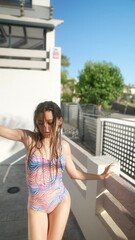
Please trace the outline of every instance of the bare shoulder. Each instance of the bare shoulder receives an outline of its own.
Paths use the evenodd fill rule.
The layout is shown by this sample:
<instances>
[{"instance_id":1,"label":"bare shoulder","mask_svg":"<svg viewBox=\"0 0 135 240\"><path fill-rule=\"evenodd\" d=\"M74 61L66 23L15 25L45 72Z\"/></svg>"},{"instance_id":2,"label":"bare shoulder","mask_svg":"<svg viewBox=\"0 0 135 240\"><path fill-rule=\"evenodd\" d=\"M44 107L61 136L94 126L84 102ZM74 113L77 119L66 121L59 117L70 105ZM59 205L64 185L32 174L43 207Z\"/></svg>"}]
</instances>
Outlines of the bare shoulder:
<instances>
[{"instance_id":1,"label":"bare shoulder","mask_svg":"<svg viewBox=\"0 0 135 240\"><path fill-rule=\"evenodd\" d=\"M0 136L10 140L23 142L24 143L27 138L27 137L31 135L32 137L32 133L30 131L22 129L14 128L12 128L4 126L1 125L0 128Z\"/></svg>"},{"instance_id":2,"label":"bare shoulder","mask_svg":"<svg viewBox=\"0 0 135 240\"><path fill-rule=\"evenodd\" d=\"M31 131L26 129L22 129L24 136L31 138L34 138L35 137L35 133Z\"/></svg>"},{"instance_id":3,"label":"bare shoulder","mask_svg":"<svg viewBox=\"0 0 135 240\"><path fill-rule=\"evenodd\" d=\"M70 146L68 142L66 140L62 140L61 145L62 143L62 147L66 148Z\"/></svg>"},{"instance_id":4,"label":"bare shoulder","mask_svg":"<svg viewBox=\"0 0 135 240\"><path fill-rule=\"evenodd\" d=\"M29 130L22 130L23 132L23 141L26 146L32 145L31 144L32 142L36 140L37 136L35 135L37 134Z\"/></svg>"},{"instance_id":5,"label":"bare shoulder","mask_svg":"<svg viewBox=\"0 0 135 240\"><path fill-rule=\"evenodd\" d=\"M63 140L62 139L61 145L62 143L62 149L64 152L65 153L71 152L70 151L70 145L67 141Z\"/></svg>"}]
</instances>

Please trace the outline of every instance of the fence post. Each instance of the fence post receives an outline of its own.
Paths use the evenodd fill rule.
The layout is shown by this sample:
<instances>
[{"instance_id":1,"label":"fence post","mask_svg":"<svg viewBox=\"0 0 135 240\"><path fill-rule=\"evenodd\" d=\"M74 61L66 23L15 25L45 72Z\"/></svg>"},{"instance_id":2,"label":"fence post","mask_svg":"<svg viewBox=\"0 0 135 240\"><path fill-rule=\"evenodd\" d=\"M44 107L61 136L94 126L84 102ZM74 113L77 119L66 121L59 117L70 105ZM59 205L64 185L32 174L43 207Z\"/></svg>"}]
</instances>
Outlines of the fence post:
<instances>
[{"instance_id":1,"label":"fence post","mask_svg":"<svg viewBox=\"0 0 135 240\"><path fill-rule=\"evenodd\" d=\"M96 151L95 155L98 156L102 155L102 143L103 129L103 122L101 118L97 118L97 126L96 141Z\"/></svg>"},{"instance_id":2,"label":"fence post","mask_svg":"<svg viewBox=\"0 0 135 240\"><path fill-rule=\"evenodd\" d=\"M83 129L82 140L82 144L84 142L85 136L85 117L83 113L83 119L82 124L83 122L82 131Z\"/></svg>"}]
</instances>

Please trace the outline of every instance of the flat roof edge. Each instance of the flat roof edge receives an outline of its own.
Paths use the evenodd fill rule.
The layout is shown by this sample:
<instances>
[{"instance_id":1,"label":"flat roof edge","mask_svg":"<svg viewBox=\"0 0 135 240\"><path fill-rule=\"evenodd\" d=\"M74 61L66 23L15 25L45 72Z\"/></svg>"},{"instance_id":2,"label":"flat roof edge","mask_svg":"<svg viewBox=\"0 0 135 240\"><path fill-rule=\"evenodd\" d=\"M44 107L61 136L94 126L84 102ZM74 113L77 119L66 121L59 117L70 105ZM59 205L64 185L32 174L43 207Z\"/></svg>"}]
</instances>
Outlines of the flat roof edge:
<instances>
[{"instance_id":1,"label":"flat roof edge","mask_svg":"<svg viewBox=\"0 0 135 240\"><path fill-rule=\"evenodd\" d=\"M58 26L59 25L63 23L63 22L64 21L55 19L45 20L41 19L33 18L22 16L3 15L0 15L0 24L12 25L21 26L35 27L40 28L48 28L52 30Z\"/></svg>"}]
</instances>

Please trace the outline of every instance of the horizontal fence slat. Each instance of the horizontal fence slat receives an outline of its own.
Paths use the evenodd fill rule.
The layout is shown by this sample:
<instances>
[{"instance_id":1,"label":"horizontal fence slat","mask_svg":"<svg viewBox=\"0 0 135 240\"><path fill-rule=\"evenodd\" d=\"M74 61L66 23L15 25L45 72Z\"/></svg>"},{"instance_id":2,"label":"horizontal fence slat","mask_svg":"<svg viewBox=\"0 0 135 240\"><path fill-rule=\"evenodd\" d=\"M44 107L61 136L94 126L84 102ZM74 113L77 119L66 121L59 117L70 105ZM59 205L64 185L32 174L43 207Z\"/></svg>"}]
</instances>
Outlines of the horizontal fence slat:
<instances>
[{"instance_id":1,"label":"horizontal fence slat","mask_svg":"<svg viewBox=\"0 0 135 240\"><path fill-rule=\"evenodd\" d=\"M0 48L0 56L16 57L28 57L32 58L30 57L41 58L45 58L47 57L47 53L46 51L38 50L21 49L17 49L13 48L14 49L9 48Z\"/></svg>"},{"instance_id":2,"label":"horizontal fence slat","mask_svg":"<svg viewBox=\"0 0 135 240\"><path fill-rule=\"evenodd\" d=\"M99 215L98 213L98 217L102 223L105 227L107 231L108 231L111 236L113 240L128 240L128 238L126 236L116 224L110 216L106 211L101 212Z\"/></svg>"},{"instance_id":3,"label":"horizontal fence slat","mask_svg":"<svg viewBox=\"0 0 135 240\"><path fill-rule=\"evenodd\" d=\"M130 184L126 181L117 175L115 174L113 174L113 177L108 178L105 182L105 188L121 203L132 215L135 219L135 188Z\"/></svg>"},{"instance_id":4,"label":"horizontal fence slat","mask_svg":"<svg viewBox=\"0 0 135 240\"><path fill-rule=\"evenodd\" d=\"M127 236L128 240L133 240L135 236L135 218L131 216L131 215L117 200L116 198L114 201L114 197L109 193L105 193L104 196L104 208L114 221L118 226L124 233Z\"/></svg>"},{"instance_id":5,"label":"horizontal fence slat","mask_svg":"<svg viewBox=\"0 0 135 240\"><path fill-rule=\"evenodd\" d=\"M87 172L87 168L76 158L72 155L72 159L76 165L81 171L86 172Z\"/></svg>"},{"instance_id":6,"label":"horizontal fence slat","mask_svg":"<svg viewBox=\"0 0 135 240\"><path fill-rule=\"evenodd\" d=\"M22 68L26 69L30 68L31 70L31 68L40 69L46 69L47 67L47 63L44 61L34 61L30 60L32 61L26 60L17 60L11 59L13 60L7 59L0 59L0 67L4 67L9 68L7 67L14 68Z\"/></svg>"}]
</instances>

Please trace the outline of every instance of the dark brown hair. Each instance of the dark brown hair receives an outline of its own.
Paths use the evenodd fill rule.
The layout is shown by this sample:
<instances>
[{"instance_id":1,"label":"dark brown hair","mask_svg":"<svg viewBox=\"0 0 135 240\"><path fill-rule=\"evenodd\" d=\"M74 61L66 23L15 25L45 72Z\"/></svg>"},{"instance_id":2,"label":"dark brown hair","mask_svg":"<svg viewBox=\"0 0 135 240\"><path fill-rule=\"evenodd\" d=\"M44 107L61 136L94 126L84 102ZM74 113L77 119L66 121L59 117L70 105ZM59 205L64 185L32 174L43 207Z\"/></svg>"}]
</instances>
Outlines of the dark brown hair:
<instances>
[{"instance_id":1,"label":"dark brown hair","mask_svg":"<svg viewBox=\"0 0 135 240\"><path fill-rule=\"evenodd\" d=\"M50 139L51 158L51 160L58 157L59 152L61 145L61 126L60 124L57 130L56 127L56 122L58 118L59 120L62 116L61 110L59 106L54 102L50 101L46 101L38 104L35 110L34 115L34 132L38 133L37 134L37 142L39 142L39 140L41 144L40 144L42 148L42 139L43 137L39 129L37 122L38 117L40 113L43 113L47 111L51 111L53 116L52 129Z\"/></svg>"}]
</instances>

